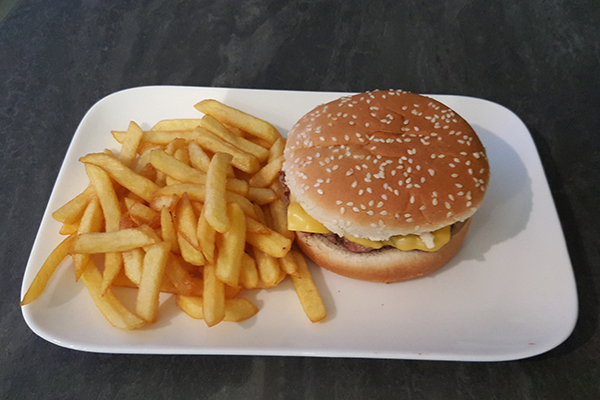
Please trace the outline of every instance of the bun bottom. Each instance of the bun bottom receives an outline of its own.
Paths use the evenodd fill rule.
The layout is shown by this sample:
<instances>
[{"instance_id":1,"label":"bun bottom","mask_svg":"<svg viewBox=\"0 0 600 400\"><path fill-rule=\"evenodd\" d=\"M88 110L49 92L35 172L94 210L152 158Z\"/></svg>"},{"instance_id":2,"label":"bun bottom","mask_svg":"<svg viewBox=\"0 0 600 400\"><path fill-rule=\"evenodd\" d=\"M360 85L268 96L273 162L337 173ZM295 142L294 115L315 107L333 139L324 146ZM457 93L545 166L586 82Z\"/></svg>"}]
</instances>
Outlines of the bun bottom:
<instances>
[{"instance_id":1,"label":"bun bottom","mask_svg":"<svg viewBox=\"0 0 600 400\"><path fill-rule=\"evenodd\" d=\"M410 251L403 251L390 247L366 253L353 253L340 246L332 243L323 235L313 234L302 232L296 232L297 242L304 253L318 265L335 273L353 279L375 282L393 282L413 279L431 273L440 268L454 256L460 247L469 229L471 218L452 227L452 235L450 241L436 252L429 252L416 250Z\"/></svg>"}]
</instances>

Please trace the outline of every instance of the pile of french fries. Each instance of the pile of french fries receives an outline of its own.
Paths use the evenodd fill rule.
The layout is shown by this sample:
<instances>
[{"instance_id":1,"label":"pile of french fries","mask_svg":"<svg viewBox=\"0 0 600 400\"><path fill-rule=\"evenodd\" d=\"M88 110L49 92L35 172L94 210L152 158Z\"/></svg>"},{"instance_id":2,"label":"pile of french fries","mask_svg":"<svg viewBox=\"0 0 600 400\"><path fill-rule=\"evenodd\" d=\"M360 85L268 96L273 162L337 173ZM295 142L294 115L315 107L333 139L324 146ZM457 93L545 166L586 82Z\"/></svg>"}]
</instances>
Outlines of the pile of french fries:
<instances>
[{"instance_id":1,"label":"pile of french fries","mask_svg":"<svg viewBox=\"0 0 600 400\"><path fill-rule=\"evenodd\" d=\"M201 118L162 120L148 131L143 131L137 123L131 121L127 131L112 131L113 136L122 146L117 156L110 150L80 157L90 181L86 189L51 215L63 225L59 233L67 236L51 253L34 279L20 305L29 304L40 296L57 267L70 255L74 265L75 279L83 282L100 311L113 326L123 329L133 329L158 320L159 293L173 293L179 307L191 317L204 320L209 327L223 321L242 321L258 313L257 306L239 295L245 289L273 288L289 275L305 313L313 323L326 318L326 310L301 254L292 248L294 233L288 231L284 190L278 178L282 163L285 140L270 123L214 100L203 100L194 107L205 115ZM137 288L135 310L129 310L115 295L113 287Z\"/></svg>"}]
</instances>

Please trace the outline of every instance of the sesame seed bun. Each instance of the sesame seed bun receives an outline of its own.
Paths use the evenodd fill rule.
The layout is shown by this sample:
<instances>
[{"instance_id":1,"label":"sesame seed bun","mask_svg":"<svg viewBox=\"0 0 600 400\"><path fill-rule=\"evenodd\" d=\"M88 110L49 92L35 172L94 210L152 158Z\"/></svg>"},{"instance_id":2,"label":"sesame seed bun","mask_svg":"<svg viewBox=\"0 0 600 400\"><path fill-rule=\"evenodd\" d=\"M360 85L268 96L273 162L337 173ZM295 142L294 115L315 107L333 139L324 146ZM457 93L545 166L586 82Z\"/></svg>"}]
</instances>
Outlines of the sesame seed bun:
<instances>
[{"instance_id":1,"label":"sesame seed bun","mask_svg":"<svg viewBox=\"0 0 600 400\"><path fill-rule=\"evenodd\" d=\"M366 253L353 253L329 241L324 235L296 232L296 242L305 254L320 266L345 277L366 281L377 282L393 282L414 279L433 272L445 265L458 251L467 233L470 226L471 219L467 219L464 223L455 224L450 241L436 252L428 252L416 250L410 251L401 251L389 246L379 250Z\"/></svg>"},{"instance_id":2,"label":"sesame seed bun","mask_svg":"<svg viewBox=\"0 0 600 400\"><path fill-rule=\"evenodd\" d=\"M489 180L489 167L485 149L471 126L451 109L434 99L406 92L389 90L369 92L345 97L319 106L301 118L288 133L283 170L291 194L306 212L333 232L341 236L347 234L373 240L385 240L394 235L419 234L433 231L471 217L481 205Z\"/></svg>"}]
</instances>

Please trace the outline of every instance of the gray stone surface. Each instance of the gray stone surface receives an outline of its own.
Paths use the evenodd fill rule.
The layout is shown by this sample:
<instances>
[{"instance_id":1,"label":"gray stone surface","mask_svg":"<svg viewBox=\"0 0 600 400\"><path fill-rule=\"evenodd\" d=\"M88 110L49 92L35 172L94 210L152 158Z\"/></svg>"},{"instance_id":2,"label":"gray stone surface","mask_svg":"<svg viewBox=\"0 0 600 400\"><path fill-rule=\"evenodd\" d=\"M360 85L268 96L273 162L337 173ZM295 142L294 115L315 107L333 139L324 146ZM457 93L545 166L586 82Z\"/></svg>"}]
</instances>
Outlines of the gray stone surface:
<instances>
[{"instance_id":1,"label":"gray stone surface","mask_svg":"<svg viewBox=\"0 0 600 400\"><path fill-rule=\"evenodd\" d=\"M70 398L110 399L115 398L314 398L507 399L600 398L600 333L598 328L600 281L600 214L598 210L600 191L600 1L578 1L449 0L445 1L245 1L61 1L21 0L0 23L0 358L0 399ZM546 354L526 360L500 363L480 363L277 357L100 355L67 350L39 339L24 323L18 303L23 272L47 201L72 135L85 112L101 97L124 88L159 84L244 87L293 90L361 91L379 88L398 88L423 93L470 95L495 101L511 109L526 123L540 152L564 230L577 281L581 313L575 331L565 343Z\"/></svg>"}]
</instances>

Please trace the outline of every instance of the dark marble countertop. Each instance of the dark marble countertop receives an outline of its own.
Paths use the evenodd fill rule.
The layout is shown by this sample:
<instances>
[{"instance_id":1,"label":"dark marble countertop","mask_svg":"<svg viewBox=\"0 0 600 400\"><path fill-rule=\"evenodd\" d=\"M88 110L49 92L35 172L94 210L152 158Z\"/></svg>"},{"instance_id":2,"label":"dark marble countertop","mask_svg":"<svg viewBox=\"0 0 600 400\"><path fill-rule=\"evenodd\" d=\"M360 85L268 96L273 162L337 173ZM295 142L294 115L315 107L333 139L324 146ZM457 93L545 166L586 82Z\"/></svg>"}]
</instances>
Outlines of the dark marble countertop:
<instances>
[{"instance_id":1,"label":"dark marble countertop","mask_svg":"<svg viewBox=\"0 0 600 400\"><path fill-rule=\"evenodd\" d=\"M529 399L600 399L600 332L598 327L600 282L600 184L600 3L595 0L579 1L453 0L439 1L242 1L60 1L20 0L0 24L0 294L0 399L67 398L294 398ZM495 101L516 113L529 128L541 157L565 235L577 284L580 316L573 333L563 344L544 354L526 360L493 363L293 357L124 355L91 354L62 348L37 337L25 324L18 304L22 278L35 236L66 150L81 118L96 101L117 90L144 85L181 85L323 91L361 91L379 88L398 88L421 93L466 95Z\"/></svg>"}]
</instances>

